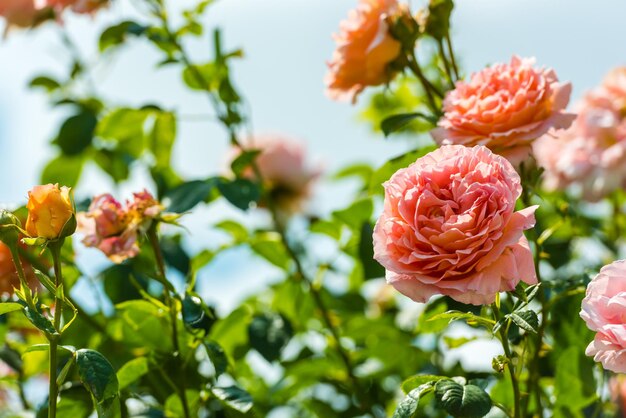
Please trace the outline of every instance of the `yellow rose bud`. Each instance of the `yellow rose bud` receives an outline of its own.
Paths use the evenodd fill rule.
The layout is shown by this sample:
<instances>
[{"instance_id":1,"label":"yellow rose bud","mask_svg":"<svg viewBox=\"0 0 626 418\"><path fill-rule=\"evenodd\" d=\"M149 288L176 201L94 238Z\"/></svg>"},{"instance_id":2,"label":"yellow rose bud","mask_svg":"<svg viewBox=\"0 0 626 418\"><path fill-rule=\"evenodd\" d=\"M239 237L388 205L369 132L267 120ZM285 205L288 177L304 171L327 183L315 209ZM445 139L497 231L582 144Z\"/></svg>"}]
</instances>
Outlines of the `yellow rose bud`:
<instances>
[{"instance_id":1,"label":"yellow rose bud","mask_svg":"<svg viewBox=\"0 0 626 418\"><path fill-rule=\"evenodd\" d=\"M40 237L50 240L60 238L71 234L75 228L75 215L69 188L64 186L59 188L58 184L48 184L34 187L29 193L29 199L27 204L28 216L26 223L26 230L31 237ZM74 221L74 229L63 231L68 221Z\"/></svg>"}]
</instances>

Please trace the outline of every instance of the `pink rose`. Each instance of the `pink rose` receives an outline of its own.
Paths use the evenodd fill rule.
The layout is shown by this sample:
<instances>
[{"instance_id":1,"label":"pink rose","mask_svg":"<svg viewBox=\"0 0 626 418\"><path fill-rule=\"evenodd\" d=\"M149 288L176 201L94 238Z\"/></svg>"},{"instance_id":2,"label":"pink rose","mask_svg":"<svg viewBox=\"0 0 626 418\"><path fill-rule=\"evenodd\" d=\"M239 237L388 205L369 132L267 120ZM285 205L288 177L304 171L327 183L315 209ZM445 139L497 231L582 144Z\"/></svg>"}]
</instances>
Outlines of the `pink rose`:
<instances>
[{"instance_id":1,"label":"pink rose","mask_svg":"<svg viewBox=\"0 0 626 418\"><path fill-rule=\"evenodd\" d=\"M626 186L626 119L623 112L626 101L626 84L623 91L619 87L617 71L613 69L602 86L586 94L577 106L578 117L570 128L552 135L546 135L534 143L534 153L539 164L545 169L544 186L549 190L563 190L572 185L578 185L584 199L590 201L597 201L615 190Z\"/></svg>"},{"instance_id":2,"label":"pink rose","mask_svg":"<svg viewBox=\"0 0 626 418\"><path fill-rule=\"evenodd\" d=\"M328 64L329 71L325 79L327 94L332 100L349 100L355 104L357 96L365 87L379 85L389 82L393 74L388 65L400 55L401 49L401 43L390 35L386 18L402 11L396 0L360 0L357 10L352 10L347 20L342 21L340 25L340 33L334 36L337 46L332 59Z\"/></svg>"},{"instance_id":3,"label":"pink rose","mask_svg":"<svg viewBox=\"0 0 626 418\"><path fill-rule=\"evenodd\" d=\"M582 302L582 308L580 315L589 329L596 332L595 339L587 346L586 355L594 357L595 362L601 362L605 369L620 373L626 372L626 324L624 320L626 316L626 260L619 260L603 267L598 274L589 284L586 291L586 295Z\"/></svg>"},{"instance_id":4,"label":"pink rose","mask_svg":"<svg viewBox=\"0 0 626 418\"><path fill-rule=\"evenodd\" d=\"M52 8L55 12L59 14L67 8L71 8L72 12L84 14L92 13L109 4L109 0L35 0L47 7Z\"/></svg>"},{"instance_id":5,"label":"pink rose","mask_svg":"<svg viewBox=\"0 0 626 418\"><path fill-rule=\"evenodd\" d=\"M384 210L374 229L374 258L386 268L388 282L405 295L418 302L424 302L436 294L447 295L458 301L477 305L492 303L497 292L513 290L520 280L530 284L536 282L533 257L523 231L534 226L536 205L516 212L515 204L522 191L520 177L509 162L482 146L468 147L453 145L442 147L419 159L407 168L399 170L384 184L385 192Z\"/></svg>"},{"instance_id":6,"label":"pink rose","mask_svg":"<svg viewBox=\"0 0 626 418\"><path fill-rule=\"evenodd\" d=\"M562 129L570 126L576 115L564 113L571 91L571 83L559 83L555 72L550 69L537 69L533 67L534 59L522 59L514 55L509 64L497 64L472 75L469 82L458 81L455 89L447 93L443 106L444 114L431 134L437 144L485 145L494 152L503 155L513 162L523 161L530 151L532 142L552 129Z\"/></svg>"},{"instance_id":7,"label":"pink rose","mask_svg":"<svg viewBox=\"0 0 626 418\"><path fill-rule=\"evenodd\" d=\"M251 148L261 150L255 161L265 184L264 185L279 210L285 214L292 214L301 210L303 204L310 195L313 182L320 174L320 170L309 167L306 158L306 149L302 143L279 136L258 136L252 139ZM249 168L243 175L249 178L255 178L255 173ZM238 155L240 151L236 150L233 154L233 159ZM265 202L261 202L262 207Z\"/></svg>"},{"instance_id":8,"label":"pink rose","mask_svg":"<svg viewBox=\"0 0 626 418\"><path fill-rule=\"evenodd\" d=\"M156 200L151 193L146 190L133 194L133 200L127 203L129 213L131 213L135 218L146 219L152 219L157 217L162 212L164 208L159 201Z\"/></svg>"}]
</instances>

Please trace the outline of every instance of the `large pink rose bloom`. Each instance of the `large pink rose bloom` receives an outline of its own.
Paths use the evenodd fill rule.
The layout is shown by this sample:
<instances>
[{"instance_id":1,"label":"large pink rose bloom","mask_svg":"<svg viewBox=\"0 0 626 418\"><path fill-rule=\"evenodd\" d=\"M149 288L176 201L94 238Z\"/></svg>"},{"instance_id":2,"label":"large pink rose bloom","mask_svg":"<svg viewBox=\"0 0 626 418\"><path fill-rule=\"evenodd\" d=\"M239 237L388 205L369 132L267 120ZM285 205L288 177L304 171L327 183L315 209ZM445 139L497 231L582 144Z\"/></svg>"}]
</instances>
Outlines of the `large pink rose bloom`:
<instances>
[{"instance_id":1,"label":"large pink rose bloom","mask_svg":"<svg viewBox=\"0 0 626 418\"><path fill-rule=\"evenodd\" d=\"M550 69L534 69L534 59L522 59L514 55L509 64L496 64L472 75L468 82L458 81L455 89L447 93L443 104L444 115L431 134L438 144L485 145L494 152L503 155L513 162L518 162L524 159L530 151L532 142L549 131L569 127L576 116L565 112L571 91L571 83L559 83L555 72Z\"/></svg>"},{"instance_id":2,"label":"large pink rose bloom","mask_svg":"<svg viewBox=\"0 0 626 418\"><path fill-rule=\"evenodd\" d=\"M522 231L534 226L535 206L515 212L515 204L522 191L519 175L505 158L494 154L484 146L469 147L452 145L442 147L424 156L408 167L397 172L384 184L385 192L384 210L374 229L374 258L386 268L388 282L405 295L418 302L425 302L432 296L438 294L447 295L458 301L477 305L493 303L497 292L513 290L520 280L530 284L537 280L531 251Z\"/></svg>"},{"instance_id":3,"label":"large pink rose bloom","mask_svg":"<svg viewBox=\"0 0 626 418\"><path fill-rule=\"evenodd\" d=\"M379 85L390 81L392 73L388 65L399 56L401 49L401 43L391 36L386 18L402 11L396 0L360 0L358 7L350 13L348 19L341 22L340 27L340 32L334 36L337 46L332 59L328 64L329 70L325 80L327 88L327 95L334 100L350 101L355 104L357 96L365 87Z\"/></svg>"},{"instance_id":4,"label":"large pink rose bloom","mask_svg":"<svg viewBox=\"0 0 626 418\"><path fill-rule=\"evenodd\" d=\"M601 86L586 94L576 107L578 116L575 122L570 128L555 135L546 135L534 143L534 153L539 164L545 169L544 186L549 190L563 190L572 185L578 186L584 199L590 201L596 201L616 190L626 186L626 120L624 111L626 110L626 68L617 68L609 73Z\"/></svg>"},{"instance_id":5,"label":"large pink rose bloom","mask_svg":"<svg viewBox=\"0 0 626 418\"><path fill-rule=\"evenodd\" d=\"M589 284L586 291L586 295L582 302L582 309L580 315L586 323L589 329L597 333L594 339L588 346L585 353L589 356L593 356L595 361L601 362L605 369L621 373L626 373L626 260L620 260L603 267L598 274Z\"/></svg>"}]
</instances>

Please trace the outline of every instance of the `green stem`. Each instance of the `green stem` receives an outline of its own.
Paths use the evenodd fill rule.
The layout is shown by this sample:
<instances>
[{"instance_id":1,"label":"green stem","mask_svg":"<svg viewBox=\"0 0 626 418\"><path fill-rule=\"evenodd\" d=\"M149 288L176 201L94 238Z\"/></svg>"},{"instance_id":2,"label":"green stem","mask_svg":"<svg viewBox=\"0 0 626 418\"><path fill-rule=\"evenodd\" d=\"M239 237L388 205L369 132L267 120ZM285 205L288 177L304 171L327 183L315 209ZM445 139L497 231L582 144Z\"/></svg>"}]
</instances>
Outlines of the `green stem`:
<instances>
[{"instance_id":1,"label":"green stem","mask_svg":"<svg viewBox=\"0 0 626 418\"><path fill-rule=\"evenodd\" d=\"M454 87L454 77L452 73L451 66L451 65L447 56L446 55L444 46L443 41L442 39L438 39L437 41L439 53L444 65L445 71L451 86Z\"/></svg>"},{"instance_id":2,"label":"green stem","mask_svg":"<svg viewBox=\"0 0 626 418\"><path fill-rule=\"evenodd\" d=\"M443 94L433 85L430 83L423 73L423 72L416 59L415 55L412 52L407 58L408 65L409 67L419 80L423 87L426 94L429 106L434 115L437 116L441 113L433 95L434 94L443 99Z\"/></svg>"},{"instance_id":3,"label":"green stem","mask_svg":"<svg viewBox=\"0 0 626 418\"><path fill-rule=\"evenodd\" d=\"M63 281L60 255L63 239L49 244L53 260L55 277L55 288L56 286L55 298L54 327L57 333L49 336L49 379L49 405L48 418L56 418L56 410L58 394L57 375L57 352L60 336L59 331L61 328L63 301L58 295L58 290Z\"/></svg>"},{"instance_id":4,"label":"green stem","mask_svg":"<svg viewBox=\"0 0 626 418\"><path fill-rule=\"evenodd\" d=\"M171 296L167 285L164 288L164 295L165 301L169 308L171 323L172 321L172 342L174 349L174 358L180 363L179 382L180 386L177 386L182 405L185 418L190 418L190 413L189 406L186 394L186 383L184 367L178 336L178 328L177 323L178 315L176 299ZM169 283L167 279L164 259L159 242L157 231L157 223L153 222L148 231L148 237L156 259L159 278L162 283Z\"/></svg>"},{"instance_id":5,"label":"green stem","mask_svg":"<svg viewBox=\"0 0 626 418\"><path fill-rule=\"evenodd\" d=\"M454 52L454 50L452 46L451 38L449 33L450 32L446 33L446 42L448 49L449 57L450 55L451 64L455 74L456 80L459 80L460 76L459 75L459 71L455 57Z\"/></svg>"},{"instance_id":6,"label":"green stem","mask_svg":"<svg viewBox=\"0 0 626 418\"><path fill-rule=\"evenodd\" d=\"M504 353L508 360L507 366L512 384L514 399L514 413L513 418L522 418L520 405L521 395L518 381L513 364L512 352L510 347L507 333L508 327L501 326L499 332ZM492 306L495 322L501 321L502 317L500 311L495 302Z\"/></svg>"},{"instance_id":7,"label":"green stem","mask_svg":"<svg viewBox=\"0 0 626 418\"><path fill-rule=\"evenodd\" d=\"M21 284L23 289L26 290L25 295L27 304L31 309L34 308L34 304L32 296L32 292L27 282L17 247L17 243L14 245L7 245L9 248L12 256L13 262L15 267Z\"/></svg>"}]
</instances>

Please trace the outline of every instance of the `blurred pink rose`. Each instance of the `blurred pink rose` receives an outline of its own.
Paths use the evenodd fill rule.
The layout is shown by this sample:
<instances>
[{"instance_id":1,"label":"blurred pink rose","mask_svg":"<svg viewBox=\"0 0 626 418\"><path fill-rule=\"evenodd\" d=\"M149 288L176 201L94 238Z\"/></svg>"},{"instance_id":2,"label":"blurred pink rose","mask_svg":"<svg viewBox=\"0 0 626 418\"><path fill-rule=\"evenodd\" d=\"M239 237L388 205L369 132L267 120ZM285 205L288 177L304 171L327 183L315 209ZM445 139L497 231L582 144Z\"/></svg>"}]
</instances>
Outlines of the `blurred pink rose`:
<instances>
[{"instance_id":1,"label":"blurred pink rose","mask_svg":"<svg viewBox=\"0 0 626 418\"><path fill-rule=\"evenodd\" d=\"M605 369L620 373L626 373L626 261L620 260L603 267L598 274L589 284L586 291L586 295L582 302L582 308L580 315L586 323L589 329L596 332L596 336L586 349L586 355L594 357L595 362L601 362Z\"/></svg>"},{"instance_id":2,"label":"blurred pink rose","mask_svg":"<svg viewBox=\"0 0 626 418\"><path fill-rule=\"evenodd\" d=\"M110 0L35 0L41 4L51 8L57 13L60 13L67 8L69 8L76 13L92 13L108 4Z\"/></svg>"},{"instance_id":3,"label":"blurred pink rose","mask_svg":"<svg viewBox=\"0 0 626 418\"><path fill-rule=\"evenodd\" d=\"M509 162L482 146L468 147L453 145L442 147L419 159L407 168L399 170L384 184L385 192L384 210L377 222L374 232L374 258L387 269L387 281L403 294L418 302L424 302L436 294L447 295L458 301L477 305L492 303L497 292L513 290L520 280L530 284L536 282L533 257L523 231L534 226L534 206L515 212L515 204L522 191L519 176Z\"/></svg>"},{"instance_id":4,"label":"blurred pink rose","mask_svg":"<svg viewBox=\"0 0 626 418\"><path fill-rule=\"evenodd\" d=\"M431 134L438 144L484 145L515 163L522 161L531 152L531 143L550 130L568 128L576 116L564 112L569 100L571 89L571 83L559 83L555 72L550 69L534 69L534 59L524 59L514 56L509 64L496 64L472 75L469 82L458 81L455 89L447 93L443 106L444 114Z\"/></svg>"},{"instance_id":5,"label":"blurred pink rose","mask_svg":"<svg viewBox=\"0 0 626 418\"><path fill-rule=\"evenodd\" d=\"M626 108L626 77L618 68L609 73L605 81L599 88L587 93L577 106L578 117L570 128L555 135L546 135L534 143L534 153L539 164L545 169L544 186L549 190L562 190L572 185L578 185L584 199L590 201L597 201L615 190L626 186L626 120L624 112Z\"/></svg>"},{"instance_id":6,"label":"blurred pink rose","mask_svg":"<svg viewBox=\"0 0 626 418\"><path fill-rule=\"evenodd\" d=\"M348 19L341 22L340 27L340 32L334 36L337 46L332 59L328 64L329 71L325 79L327 94L332 100L338 100L356 102L356 97L365 87L379 85L390 81L392 74L389 64L399 56L401 49L401 43L391 36L386 18L402 10L396 0L360 0L358 7L350 12Z\"/></svg>"},{"instance_id":7,"label":"blurred pink rose","mask_svg":"<svg viewBox=\"0 0 626 418\"><path fill-rule=\"evenodd\" d=\"M38 17L40 16L41 10L36 7L35 0L2 0L0 3L0 15L6 20L7 30L12 26L23 27L30 27L35 25L38 21Z\"/></svg>"},{"instance_id":8,"label":"blurred pink rose","mask_svg":"<svg viewBox=\"0 0 626 418\"><path fill-rule=\"evenodd\" d=\"M88 247L96 247L115 263L119 263L129 258L135 257L139 253L138 234L146 227L146 223L157 217L162 212L163 207L149 192L145 191L138 193L134 193L132 201L127 202L126 208L109 194L97 195L93 200L87 212L78 213L79 229L85 236L82 242Z\"/></svg>"},{"instance_id":9,"label":"blurred pink rose","mask_svg":"<svg viewBox=\"0 0 626 418\"><path fill-rule=\"evenodd\" d=\"M306 158L306 149L303 143L278 136L256 136L251 143L251 148L261 150L255 160L268 192L279 210L285 214L292 214L301 210L303 204L310 195L313 182L320 174L320 170L308 166ZM244 177L255 178L253 170L249 169L244 173ZM233 154L233 159L238 155L240 151L236 150ZM262 207L265 202L261 202Z\"/></svg>"}]
</instances>

